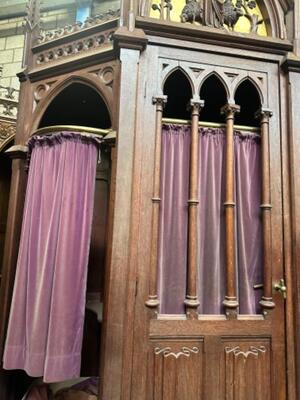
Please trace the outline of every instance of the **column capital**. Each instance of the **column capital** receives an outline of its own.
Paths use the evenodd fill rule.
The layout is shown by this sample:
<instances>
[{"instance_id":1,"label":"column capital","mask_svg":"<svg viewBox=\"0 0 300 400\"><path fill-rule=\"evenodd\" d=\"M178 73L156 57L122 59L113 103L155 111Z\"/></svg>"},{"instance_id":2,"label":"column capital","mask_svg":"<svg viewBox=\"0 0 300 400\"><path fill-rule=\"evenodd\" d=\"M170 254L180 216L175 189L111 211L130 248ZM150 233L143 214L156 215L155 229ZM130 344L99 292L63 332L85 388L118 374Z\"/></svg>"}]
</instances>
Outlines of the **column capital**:
<instances>
[{"instance_id":1,"label":"column capital","mask_svg":"<svg viewBox=\"0 0 300 400\"><path fill-rule=\"evenodd\" d=\"M25 159L27 158L28 150L28 146L20 145L14 145L4 152L12 159Z\"/></svg>"},{"instance_id":2,"label":"column capital","mask_svg":"<svg viewBox=\"0 0 300 400\"><path fill-rule=\"evenodd\" d=\"M233 117L235 114L240 112L240 106L235 104L233 104L227 103L229 104L225 104L221 109L221 114L226 116L227 118L229 117Z\"/></svg>"},{"instance_id":3,"label":"column capital","mask_svg":"<svg viewBox=\"0 0 300 400\"><path fill-rule=\"evenodd\" d=\"M261 121L265 119L267 122L273 116L273 112L269 109L265 108L260 108L255 114L255 118L260 119Z\"/></svg>"},{"instance_id":4,"label":"column capital","mask_svg":"<svg viewBox=\"0 0 300 400\"><path fill-rule=\"evenodd\" d=\"M200 109L204 108L205 102L204 100L198 99L191 99L190 102L190 106L193 107L198 107Z\"/></svg>"},{"instance_id":5,"label":"column capital","mask_svg":"<svg viewBox=\"0 0 300 400\"><path fill-rule=\"evenodd\" d=\"M152 103L162 107L164 107L167 102L167 98L169 98L165 95L156 95L158 96L153 96L152 101Z\"/></svg>"},{"instance_id":6,"label":"column capital","mask_svg":"<svg viewBox=\"0 0 300 400\"><path fill-rule=\"evenodd\" d=\"M190 101L189 108L190 108L192 112L196 112L198 113L204 108L205 102L204 100L196 99L191 99Z\"/></svg>"}]
</instances>

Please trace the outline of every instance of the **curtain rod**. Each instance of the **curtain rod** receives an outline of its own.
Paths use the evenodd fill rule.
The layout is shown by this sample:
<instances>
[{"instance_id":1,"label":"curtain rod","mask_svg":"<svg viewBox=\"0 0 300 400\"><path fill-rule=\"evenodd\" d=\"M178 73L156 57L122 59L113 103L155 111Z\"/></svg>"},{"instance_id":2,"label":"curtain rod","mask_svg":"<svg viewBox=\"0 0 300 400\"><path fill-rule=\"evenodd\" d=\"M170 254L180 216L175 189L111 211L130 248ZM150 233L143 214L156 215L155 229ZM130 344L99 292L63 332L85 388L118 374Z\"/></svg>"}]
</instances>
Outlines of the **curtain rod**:
<instances>
[{"instance_id":1,"label":"curtain rod","mask_svg":"<svg viewBox=\"0 0 300 400\"><path fill-rule=\"evenodd\" d=\"M74 125L53 125L55 126L51 126L40 128L32 132L31 136L38 135L43 135L54 132L61 131L76 131L78 132L91 134L99 136L103 136L103 137L113 132L111 129L102 129L84 126Z\"/></svg>"},{"instance_id":2,"label":"curtain rod","mask_svg":"<svg viewBox=\"0 0 300 400\"><path fill-rule=\"evenodd\" d=\"M177 119L167 118L163 118L162 121L163 123L180 124L188 124L186 125L192 124L190 120ZM226 124L202 121L199 121L199 126L202 127L225 128L226 128ZM260 132L260 129L256 127L247 126L239 125L234 125L234 129L238 129L238 130L251 132L258 133Z\"/></svg>"}]
</instances>

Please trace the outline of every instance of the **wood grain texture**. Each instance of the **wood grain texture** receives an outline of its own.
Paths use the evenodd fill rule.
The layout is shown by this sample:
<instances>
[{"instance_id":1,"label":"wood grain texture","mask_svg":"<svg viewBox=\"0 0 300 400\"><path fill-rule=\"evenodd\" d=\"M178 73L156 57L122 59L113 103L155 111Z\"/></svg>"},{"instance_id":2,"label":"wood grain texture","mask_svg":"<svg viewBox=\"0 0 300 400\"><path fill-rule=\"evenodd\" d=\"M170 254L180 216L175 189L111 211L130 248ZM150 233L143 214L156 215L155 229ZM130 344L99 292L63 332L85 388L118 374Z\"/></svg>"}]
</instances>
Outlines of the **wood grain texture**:
<instances>
[{"instance_id":1,"label":"wood grain texture","mask_svg":"<svg viewBox=\"0 0 300 400\"><path fill-rule=\"evenodd\" d=\"M189 188L188 211L188 248L187 283L187 291L185 300L186 312L188 318L197 318L197 307L200 305L197 294L197 273L199 257L198 256L198 207L199 203L198 192L198 177L200 173L199 168L199 114L205 102L192 99L191 102L191 134L190 155L189 178Z\"/></svg>"},{"instance_id":2,"label":"wood grain texture","mask_svg":"<svg viewBox=\"0 0 300 400\"><path fill-rule=\"evenodd\" d=\"M262 214L263 244L263 261L264 283L264 291L263 296L260 302L261 306L262 306L264 315L267 316L269 310L271 310L275 305L272 299L272 269L271 250L272 246L271 223L271 211L272 209L270 193L270 154L269 131L269 120L272 115L272 111L265 109L261 109L256 116L260 118L261 132L261 143L262 165L262 202L261 206Z\"/></svg>"},{"instance_id":3,"label":"wood grain texture","mask_svg":"<svg viewBox=\"0 0 300 400\"><path fill-rule=\"evenodd\" d=\"M153 177L153 186L152 209L152 219L151 223L152 227L151 240L151 248L150 271L149 294L148 299L145 304L152 309L154 317L158 312L158 307L160 303L157 294L157 285L158 251L159 229L159 216L161 199L160 198L160 188L161 154L161 146L162 124L163 110L164 106L167 101L167 96L155 96L152 100L156 107L156 115L155 144L154 168Z\"/></svg>"},{"instance_id":4,"label":"wood grain texture","mask_svg":"<svg viewBox=\"0 0 300 400\"><path fill-rule=\"evenodd\" d=\"M226 241L225 247L226 249L226 282L227 282L225 299L224 299L223 304L225 308L226 316L229 318L237 318L238 302L236 290L237 284L236 269L235 262L236 258L235 251L235 242L236 238L235 231L235 214L234 209L235 207L234 196L234 119L235 113L240 112L240 106L232 104L227 104L221 109L221 113L225 115L226 123L226 185L225 204L224 202L225 212L225 219Z\"/></svg>"},{"instance_id":5,"label":"wood grain texture","mask_svg":"<svg viewBox=\"0 0 300 400\"><path fill-rule=\"evenodd\" d=\"M203 395L203 370L204 366L203 353L203 342L200 340L184 340L180 341L168 340L162 341L151 341L149 348L148 359L148 364L147 399L156 400L170 400L179 399L183 400L200 399Z\"/></svg>"}]
</instances>

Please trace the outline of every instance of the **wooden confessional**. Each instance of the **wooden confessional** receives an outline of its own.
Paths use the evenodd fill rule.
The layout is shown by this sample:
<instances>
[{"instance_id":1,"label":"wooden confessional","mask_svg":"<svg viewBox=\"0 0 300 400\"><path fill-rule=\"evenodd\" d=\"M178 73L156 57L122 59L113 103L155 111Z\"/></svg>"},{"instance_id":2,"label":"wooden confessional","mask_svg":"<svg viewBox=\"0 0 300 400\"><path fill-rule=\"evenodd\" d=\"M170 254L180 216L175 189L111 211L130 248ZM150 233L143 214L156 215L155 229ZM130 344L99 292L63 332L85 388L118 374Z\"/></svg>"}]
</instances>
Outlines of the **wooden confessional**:
<instances>
[{"instance_id":1,"label":"wooden confessional","mask_svg":"<svg viewBox=\"0 0 300 400\"><path fill-rule=\"evenodd\" d=\"M21 86L16 142L12 150L12 175L8 214L10 223L7 230L0 298L1 306L0 346L3 350L17 258L26 180L25 162L26 142L37 129L57 125L79 125L101 130L105 140L102 151L102 162L98 168L94 223L90 260L88 292L88 309L95 310L94 298L103 303L100 346L100 330L93 311L87 313L86 339L83 349L83 374L100 376L99 400L220 400L227 399L296 400L300 395L300 365L299 338L300 296L298 259L300 221L299 217L300 181L297 165L300 146L298 105L300 101L300 58L299 3L287 0L227 1L142 0L120 1L120 12L93 17L84 25L47 33L39 31L39 2L31 0L27 19L25 69L19 75ZM220 313L199 312L200 291L206 283L199 284L198 214L201 209L198 158L199 128L222 129L226 137L225 198L222 208L225 236L224 243L225 271L224 296ZM162 312L161 269L173 267L164 263L158 268L161 240L159 227L162 210L162 132L166 124L187 125L190 137L188 168L188 196L185 207L187 237L186 260L181 266L185 272L182 312ZM250 288L259 292L259 312L242 314L239 310L235 246L238 239L236 232L233 168L234 162L233 144L235 129L259 136L261 164L261 198L259 210L262 232L261 244L263 251L261 267L262 280ZM0 384L7 399L14 399L11 376L2 371ZM209 246L213 249L216 244L213 239Z\"/></svg>"}]
</instances>

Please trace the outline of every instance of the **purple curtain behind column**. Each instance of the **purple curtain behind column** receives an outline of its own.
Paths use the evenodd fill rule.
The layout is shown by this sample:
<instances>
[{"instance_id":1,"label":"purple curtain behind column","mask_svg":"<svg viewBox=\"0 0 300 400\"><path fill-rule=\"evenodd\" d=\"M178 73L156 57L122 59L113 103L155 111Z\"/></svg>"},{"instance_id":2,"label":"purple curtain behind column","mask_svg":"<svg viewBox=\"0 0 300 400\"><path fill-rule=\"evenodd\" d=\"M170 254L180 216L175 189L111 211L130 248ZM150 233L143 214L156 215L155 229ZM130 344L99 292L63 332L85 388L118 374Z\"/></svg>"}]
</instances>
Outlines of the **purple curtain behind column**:
<instances>
[{"instance_id":1,"label":"purple curtain behind column","mask_svg":"<svg viewBox=\"0 0 300 400\"><path fill-rule=\"evenodd\" d=\"M226 269L225 256L225 217L223 204L225 200L225 139L224 130L216 128L212 129L200 129L200 148L201 148L199 160L200 166L200 170L198 186L199 187L198 236L199 240L198 255L199 259L198 272L198 295L200 303L199 309L199 313L203 314L219 314L223 313L223 308L222 304L225 294L226 277L225 273Z\"/></svg>"},{"instance_id":2,"label":"purple curtain behind column","mask_svg":"<svg viewBox=\"0 0 300 400\"><path fill-rule=\"evenodd\" d=\"M261 312L259 304L262 294L262 290L254 290L253 285L263 283L263 256L262 235L261 212L260 208L261 200L261 155L260 138L254 135L245 134L236 134L234 143L235 147L235 185L236 217L236 263L238 271L239 314L255 314Z\"/></svg>"},{"instance_id":3,"label":"purple curtain behind column","mask_svg":"<svg viewBox=\"0 0 300 400\"><path fill-rule=\"evenodd\" d=\"M186 126L164 126L162 137L161 206L159 254L159 292L161 303L161 313L172 314L184 313L184 301L186 289L187 249L187 212L189 161L190 128ZM225 133L223 129L215 128L204 128L199 130L201 150L199 160L199 247L198 292L200 302L199 313L204 314L224 314L222 303L225 297L226 283L225 240L225 217L223 204L225 200ZM254 314L259 311L258 300L262 293L253 290L253 285L262 282L262 250L260 214L261 182L260 148L258 138L253 135L235 132L235 180L236 202L236 258L238 289L241 314Z\"/></svg>"},{"instance_id":4,"label":"purple curtain behind column","mask_svg":"<svg viewBox=\"0 0 300 400\"><path fill-rule=\"evenodd\" d=\"M88 138L76 133L64 132L42 137L33 137L29 144L32 149L17 268L14 290L4 356L4 369L24 369L30 376L43 376L45 382L59 381L79 376L80 372L81 353L88 258L93 208L95 176L98 151L97 147L99 140L94 138Z\"/></svg>"},{"instance_id":5,"label":"purple curtain behind column","mask_svg":"<svg viewBox=\"0 0 300 400\"><path fill-rule=\"evenodd\" d=\"M188 206L187 208L189 180L189 161L190 139L190 131L189 127L177 125L164 126L162 137L161 180L161 204L158 259L158 292L161 302L161 307L160 312L166 314L177 314L184 313L184 302L186 291L187 236Z\"/></svg>"}]
</instances>

